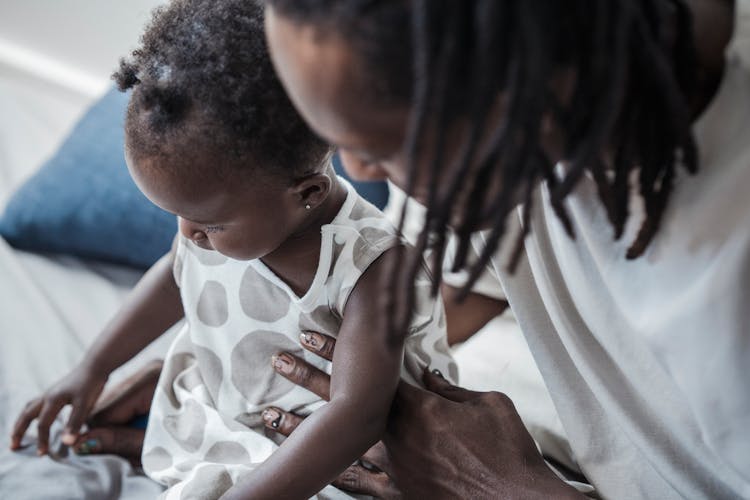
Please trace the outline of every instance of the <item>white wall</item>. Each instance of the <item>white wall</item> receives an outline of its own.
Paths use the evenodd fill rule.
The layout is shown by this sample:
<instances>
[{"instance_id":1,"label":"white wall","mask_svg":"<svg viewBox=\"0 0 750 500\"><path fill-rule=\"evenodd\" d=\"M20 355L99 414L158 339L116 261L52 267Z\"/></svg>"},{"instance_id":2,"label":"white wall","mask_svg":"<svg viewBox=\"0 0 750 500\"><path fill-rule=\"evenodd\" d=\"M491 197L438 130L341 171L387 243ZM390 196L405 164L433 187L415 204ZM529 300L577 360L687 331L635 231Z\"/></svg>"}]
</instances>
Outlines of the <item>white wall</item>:
<instances>
[{"instance_id":1,"label":"white wall","mask_svg":"<svg viewBox=\"0 0 750 500\"><path fill-rule=\"evenodd\" d=\"M116 68L119 57L126 55L134 48L153 7L164 2L163 0L0 0L0 65L11 66L31 73L36 77L54 80L58 83L88 95L100 93L108 84L109 75Z\"/></svg>"},{"instance_id":2,"label":"white wall","mask_svg":"<svg viewBox=\"0 0 750 500\"><path fill-rule=\"evenodd\" d=\"M126 55L135 47L152 8L165 0L0 0L0 211L13 190L32 174L44 160L54 153L78 118L98 96L105 92L112 83L109 77L118 64L119 57Z\"/></svg>"}]
</instances>

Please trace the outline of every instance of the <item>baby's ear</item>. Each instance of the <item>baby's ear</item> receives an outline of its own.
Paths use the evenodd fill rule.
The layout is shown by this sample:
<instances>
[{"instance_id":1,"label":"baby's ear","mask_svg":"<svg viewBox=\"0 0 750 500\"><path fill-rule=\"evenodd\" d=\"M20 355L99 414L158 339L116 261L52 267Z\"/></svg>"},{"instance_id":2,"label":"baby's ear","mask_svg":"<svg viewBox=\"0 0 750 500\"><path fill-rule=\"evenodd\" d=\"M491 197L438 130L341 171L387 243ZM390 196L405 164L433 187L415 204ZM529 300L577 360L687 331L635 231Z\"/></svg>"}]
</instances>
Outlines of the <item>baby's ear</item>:
<instances>
[{"instance_id":1,"label":"baby's ear","mask_svg":"<svg viewBox=\"0 0 750 500\"><path fill-rule=\"evenodd\" d=\"M312 209L322 204L329 194L332 188L332 179L324 173L316 173L296 181L292 188L293 192L299 199L301 205L308 209Z\"/></svg>"}]
</instances>

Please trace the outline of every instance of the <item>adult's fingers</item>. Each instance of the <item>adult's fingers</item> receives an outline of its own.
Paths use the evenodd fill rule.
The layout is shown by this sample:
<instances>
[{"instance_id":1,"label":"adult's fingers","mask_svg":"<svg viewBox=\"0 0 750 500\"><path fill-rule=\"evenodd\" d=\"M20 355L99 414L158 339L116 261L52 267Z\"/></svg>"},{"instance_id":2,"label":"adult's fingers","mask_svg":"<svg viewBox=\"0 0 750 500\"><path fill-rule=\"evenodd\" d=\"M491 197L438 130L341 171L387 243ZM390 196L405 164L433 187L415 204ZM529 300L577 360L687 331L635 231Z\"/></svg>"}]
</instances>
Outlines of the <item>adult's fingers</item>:
<instances>
[{"instance_id":1,"label":"adult's fingers","mask_svg":"<svg viewBox=\"0 0 750 500\"><path fill-rule=\"evenodd\" d=\"M42 409L43 399L38 398L28 402L15 422L11 436L11 449L16 450L20 448L22 439L32 421L37 418Z\"/></svg>"},{"instance_id":2,"label":"adult's fingers","mask_svg":"<svg viewBox=\"0 0 750 500\"><path fill-rule=\"evenodd\" d=\"M455 402L464 402L478 398L482 393L462 388L452 384L444 378L439 372L435 373L434 371L425 370L423 374L423 381L427 389L445 398Z\"/></svg>"},{"instance_id":3,"label":"adult's fingers","mask_svg":"<svg viewBox=\"0 0 750 500\"><path fill-rule=\"evenodd\" d=\"M146 430L122 426L114 426L110 427L98 427L80 435L72 446L74 452L81 455L94 454L113 454L132 459L140 457L142 450L145 433Z\"/></svg>"},{"instance_id":4,"label":"adult's fingers","mask_svg":"<svg viewBox=\"0 0 750 500\"><path fill-rule=\"evenodd\" d=\"M332 361L335 348L336 340L332 337L319 333L311 331L305 331L300 336L300 342L305 349L326 359Z\"/></svg>"},{"instance_id":5,"label":"adult's fingers","mask_svg":"<svg viewBox=\"0 0 750 500\"><path fill-rule=\"evenodd\" d=\"M285 436L289 436L304 419L304 417L301 417L293 413L287 412L276 407L268 407L262 413L262 418L265 426L269 429L279 433Z\"/></svg>"},{"instance_id":6,"label":"adult's fingers","mask_svg":"<svg viewBox=\"0 0 750 500\"><path fill-rule=\"evenodd\" d=\"M276 355L272 356L272 366L277 372L295 384L305 388L327 401L329 400L330 388L330 376L321 370L311 365L304 360L286 352L283 352Z\"/></svg>"},{"instance_id":7,"label":"adult's fingers","mask_svg":"<svg viewBox=\"0 0 750 500\"><path fill-rule=\"evenodd\" d=\"M347 468L332 484L341 489L347 491L376 497L384 499L397 499L402 498L402 496L390 478L386 473L377 471L372 471L360 465L356 464Z\"/></svg>"},{"instance_id":8,"label":"adult's fingers","mask_svg":"<svg viewBox=\"0 0 750 500\"><path fill-rule=\"evenodd\" d=\"M266 428L288 437L301 423L305 418L277 407L273 406L264 409L261 415ZM389 462L386 448L382 442L378 442L367 451L360 459L376 467L382 471L389 473L391 468Z\"/></svg>"}]
</instances>

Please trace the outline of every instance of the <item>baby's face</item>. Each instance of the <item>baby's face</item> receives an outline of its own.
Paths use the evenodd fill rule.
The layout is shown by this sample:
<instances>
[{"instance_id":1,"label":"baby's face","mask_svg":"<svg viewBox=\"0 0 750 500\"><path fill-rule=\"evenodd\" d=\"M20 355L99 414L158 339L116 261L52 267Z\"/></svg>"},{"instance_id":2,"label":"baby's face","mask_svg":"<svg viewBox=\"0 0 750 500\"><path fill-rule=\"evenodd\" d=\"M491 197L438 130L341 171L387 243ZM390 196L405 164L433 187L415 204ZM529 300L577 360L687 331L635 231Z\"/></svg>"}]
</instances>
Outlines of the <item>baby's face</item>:
<instances>
[{"instance_id":1,"label":"baby's face","mask_svg":"<svg viewBox=\"0 0 750 500\"><path fill-rule=\"evenodd\" d=\"M154 204L178 216L180 233L205 250L214 250L233 259L248 260L264 257L275 250L286 240L296 232L305 218L305 209L289 187L279 180L272 180L249 173L245 178L239 174L229 174L230 179L221 175L208 162L204 165L165 165L163 159L140 159L136 161L126 152L126 158L131 175L139 188ZM195 163L212 161L198 156L185 160Z\"/></svg>"}]
</instances>

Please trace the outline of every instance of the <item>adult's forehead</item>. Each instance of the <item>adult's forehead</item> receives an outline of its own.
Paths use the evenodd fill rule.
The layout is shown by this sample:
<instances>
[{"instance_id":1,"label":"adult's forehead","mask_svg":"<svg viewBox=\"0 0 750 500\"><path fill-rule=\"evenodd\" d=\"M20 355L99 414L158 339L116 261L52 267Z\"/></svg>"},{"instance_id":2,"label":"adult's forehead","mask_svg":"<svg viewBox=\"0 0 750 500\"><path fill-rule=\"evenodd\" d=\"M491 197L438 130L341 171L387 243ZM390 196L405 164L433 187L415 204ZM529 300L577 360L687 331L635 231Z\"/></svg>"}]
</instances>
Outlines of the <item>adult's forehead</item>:
<instances>
[{"instance_id":1,"label":"adult's forehead","mask_svg":"<svg viewBox=\"0 0 750 500\"><path fill-rule=\"evenodd\" d=\"M299 23L275 14L270 7L266 16L266 30L269 48L276 70L291 100L315 131L338 129L336 111L341 107L351 107L356 105L352 97L351 87L356 84L356 75L352 74L352 54L346 48L341 38L331 34L322 35L318 28L312 25Z\"/></svg>"},{"instance_id":2,"label":"adult's forehead","mask_svg":"<svg viewBox=\"0 0 750 500\"><path fill-rule=\"evenodd\" d=\"M313 130L326 140L336 145L350 147L361 146L361 134L380 137L387 133L389 141L404 139L400 135L406 112L394 106L379 106L373 96L373 90L377 83L351 45L338 33L329 31L324 32L318 27L288 19L278 14L271 8L267 8L266 29L272 59L280 78L292 101Z\"/></svg>"}]
</instances>

